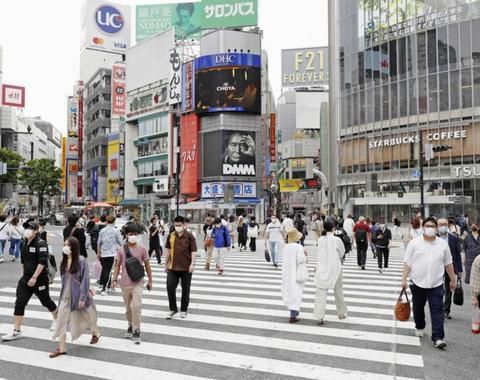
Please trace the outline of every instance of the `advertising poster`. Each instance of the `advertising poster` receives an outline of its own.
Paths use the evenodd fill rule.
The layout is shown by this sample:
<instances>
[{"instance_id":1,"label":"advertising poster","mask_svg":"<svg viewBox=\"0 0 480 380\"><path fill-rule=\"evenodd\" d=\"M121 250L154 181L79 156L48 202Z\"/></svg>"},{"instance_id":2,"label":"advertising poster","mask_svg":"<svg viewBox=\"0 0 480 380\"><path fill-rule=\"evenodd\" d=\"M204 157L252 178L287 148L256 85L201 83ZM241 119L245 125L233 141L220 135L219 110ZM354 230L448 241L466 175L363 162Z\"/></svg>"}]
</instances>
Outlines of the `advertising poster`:
<instances>
[{"instance_id":1,"label":"advertising poster","mask_svg":"<svg viewBox=\"0 0 480 380\"><path fill-rule=\"evenodd\" d=\"M107 152L108 156L107 177L107 201L117 203L118 199L120 184L120 143L118 134L108 136L108 143Z\"/></svg>"},{"instance_id":2,"label":"advertising poster","mask_svg":"<svg viewBox=\"0 0 480 380\"><path fill-rule=\"evenodd\" d=\"M180 49L174 48L170 50L169 64L170 63L169 89L169 94L168 98L169 102L169 105L174 105L180 103L181 99L181 89L182 83L181 79L182 69L182 54Z\"/></svg>"},{"instance_id":3,"label":"advertising poster","mask_svg":"<svg viewBox=\"0 0 480 380\"><path fill-rule=\"evenodd\" d=\"M116 64L112 66L112 93L111 112L112 116L124 116L126 111L126 72L124 64Z\"/></svg>"},{"instance_id":4,"label":"advertising poster","mask_svg":"<svg viewBox=\"0 0 480 380\"><path fill-rule=\"evenodd\" d=\"M6 106L10 106L14 107L23 108L25 107L25 87L3 84L2 87L2 105Z\"/></svg>"},{"instance_id":5,"label":"advertising poster","mask_svg":"<svg viewBox=\"0 0 480 380\"><path fill-rule=\"evenodd\" d=\"M78 102L77 98L73 96L69 96L68 98L67 107L67 126L68 136L77 136L78 134Z\"/></svg>"},{"instance_id":6,"label":"advertising poster","mask_svg":"<svg viewBox=\"0 0 480 380\"><path fill-rule=\"evenodd\" d=\"M217 176L245 176L256 177L256 159L255 155L256 147L256 136L254 132L234 131L219 131L205 134L204 135L204 151L208 151L209 155L204 155L204 177ZM219 161L217 157L222 157Z\"/></svg>"},{"instance_id":7,"label":"advertising poster","mask_svg":"<svg viewBox=\"0 0 480 380\"><path fill-rule=\"evenodd\" d=\"M261 112L261 70L260 66L261 62L260 56L249 54L238 54L222 54L199 57L195 63L196 74L195 75L195 91L196 113L224 112L242 112L258 114Z\"/></svg>"},{"instance_id":8,"label":"advertising poster","mask_svg":"<svg viewBox=\"0 0 480 380\"><path fill-rule=\"evenodd\" d=\"M175 27L175 36L177 40L182 39L199 39L201 30L202 8L200 2L187 2L185 3L162 4L148 5L138 5L136 8L136 38L137 42L143 41L172 27Z\"/></svg>"},{"instance_id":9,"label":"advertising poster","mask_svg":"<svg viewBox=\"0 0 480 380\"><path fill-rule=\"evenodd\" d=\"M270 147L269 151L270 155L270 162L275 164L276 160L276 114L271 112L270 117L270 142L269 147Z\"/></svg>"},{"instance_id":10,"label":"advertising poster","mask_svg":"<svg viewBox=\"0 0 480 380\"><path fill-rule=\"evenodd\" d=\"M199 162L199 156L198 152L199 144L198 133L200 126L198 115L192 113L192 114L181 116L180 141L180 186L181 194L189 194L194 195L198 194Z\"/></svg>"},{"instance_id":11,"label":"advertising poster","mask_svg":"<svg viewBox=\"0 0 480 380\"><path fill-rule=\"evenodd\" d=\"M183 113L187 113L193 111L195 107L194 86L195 75L194 74L194 65L195 61L191 60L182 65L182 92L181 90L182 100L181 109Z\"/></svg>"},{"instance_id":12,"label":"advertising poster","mask_svg":"<svg viewBox=\"0 0 480 380\"><path fill-rule=\"evenodd\" d=\"M93 167L91 170L92 176L92 185L91 196L91 200L96 202L98 199L98 169L97 167Z\"/></svg>"},{"instance_id":13,"label":"advertising poster","mask_svg":"<svg viewBox=\"0 0 480 380\"><path fill-rule=\"evenodd\" d=\"M303 184L303 180L299 179L281 179L279 180L280 192L296 192L300 190Z\"/></svg>"},{"instance_id":14,"label":"advertising poster","mask_svg":"<svg viewBox=\"0 0 480 380\"><path fill-rule=\"evenodd\" d=\"M202 13L203 17L201 21L202 27L204 29L227 28L231 27L254 26L258 24L258 0L203 0L202 3L203 12Z\"/></svg>"},{"instance_id":15,"label":"advertising poster","mask_svg":"<svg viewBox=\"0 0 480 380\"><path fill-rule=\"evenodd\" d=\"M67 173L66 186L67 186L66 190L67 202L71 202L77 200L78 172L78 164L77 160L71 160L67 159L66 163Z\"/></svg>"}]
</instances>

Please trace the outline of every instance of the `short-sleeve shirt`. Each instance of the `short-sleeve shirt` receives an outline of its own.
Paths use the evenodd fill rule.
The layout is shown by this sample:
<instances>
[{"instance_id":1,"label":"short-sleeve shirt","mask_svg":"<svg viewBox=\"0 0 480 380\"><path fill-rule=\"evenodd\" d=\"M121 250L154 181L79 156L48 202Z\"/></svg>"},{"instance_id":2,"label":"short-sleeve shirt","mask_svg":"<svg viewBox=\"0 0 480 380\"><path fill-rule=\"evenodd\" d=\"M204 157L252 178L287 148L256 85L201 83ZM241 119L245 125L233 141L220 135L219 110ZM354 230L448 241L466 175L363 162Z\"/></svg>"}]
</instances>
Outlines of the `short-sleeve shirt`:
<instances>
[{"instance_id":1,"label":"short-sleeve shirt","mask_svg":"<svg viewBox=\"0 0 480 380\"><path fill-rule=\"evenodd\" d=\"M135 284L139 282L144 280L143 279L135 282L131 280L126 269L126 257L123 245L118 249L116 259L117 257L118 262L121 266L122 273L120 283L123 286L130 286ZM135 257L143 264L150 259L149 258L146 248L138 244L134 248L130 247L129 248L132 256Z\"/></svg>"},{"instance_id":2,"label":"short-sleeve shirt","mask_svg":"<svg viewBox=\"0 0 480 380\"><path fill-rule=\"evenodd\" d=\"M443 285L445 267L453 262L451 253L448 244L443 240L437 237L434 241L430 242L425 240L423 235L410 241L405 252L404 262L411 268L410 275L411 281L416 285L422 288L428 289L437 287Z\"/></svg>"},{"instance_id":3,"label":"short-sleeve shirt","mask_svg":"<svg viewBox=\"0 0 480 380\"><path fill-rule=\"evenodd\" d=\"M186 231L180 236L174 230L168 237L166 243L165 248L170 250L170 256L168 264L167 262L167 267L169 270L178 271L188 272L190 266L192 262L192 252L197 252L197 247L196 242L194 236L190 232Z\"/></svg>"},{"instance_id":4,"label":"short-sleeve shirt","mask_svg":"<svg viewBox=\"0 0 480 380\"><path fill-rule=\"evenodd\" d=\"M367 223L362 222L358 222L354 225L353 232L359 231L357 230L362 229L367 233L371 233L371 230Z\"/></svg>"}]
</instances>

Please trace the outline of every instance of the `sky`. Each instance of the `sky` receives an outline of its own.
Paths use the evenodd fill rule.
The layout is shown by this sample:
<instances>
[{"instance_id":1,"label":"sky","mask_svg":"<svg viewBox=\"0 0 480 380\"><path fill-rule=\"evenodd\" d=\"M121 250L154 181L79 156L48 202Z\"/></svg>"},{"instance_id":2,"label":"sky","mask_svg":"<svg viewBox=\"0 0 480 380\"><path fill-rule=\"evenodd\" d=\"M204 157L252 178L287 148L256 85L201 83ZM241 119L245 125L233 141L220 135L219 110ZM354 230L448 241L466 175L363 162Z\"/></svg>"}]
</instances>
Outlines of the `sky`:
<instances>
[{"instance_id":1,"label":"sky","mask_svg":"<svg viewBox=\"0 0 480 380\"><path fill-rule=\"evenodd\" d=\"M78 79L79 67L80 13L83 0L0 0L0 44L3 48L3 83L26 86L26 108L22 111L24 116L39 116L50 122L62 133L66 133L66 122L67 96L72 94L74 82ZM276 97L281 93L281 49L307 47L328 46L327 0L259 0L259 25L263 30L263 48L267 50L269 58L269 76ZM130 5L169 3L176 1L163 0L118 0L113 2ZM135 29L132 25L132 34Z\"/></svg>"}]
</instances>

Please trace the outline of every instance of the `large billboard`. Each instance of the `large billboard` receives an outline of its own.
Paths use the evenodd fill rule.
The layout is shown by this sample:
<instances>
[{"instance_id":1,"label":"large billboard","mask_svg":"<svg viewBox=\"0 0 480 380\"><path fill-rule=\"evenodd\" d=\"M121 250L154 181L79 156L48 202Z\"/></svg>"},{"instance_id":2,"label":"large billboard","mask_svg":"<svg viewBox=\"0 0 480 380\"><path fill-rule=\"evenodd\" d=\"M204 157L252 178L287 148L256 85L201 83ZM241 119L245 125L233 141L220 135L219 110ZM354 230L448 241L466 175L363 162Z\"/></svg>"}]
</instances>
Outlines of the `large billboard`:
<instances>
[{"instance_id":1,"label":"large billboard","mask_svg":"<svg viewBox=\"0 0 480 380\"><path fill-rule=\"evenodd\" d=\"M129 6L122 5L98 0L87 0L82 9L81 23L82 29L81 36L82 34L81 48L88 48L106 51L110 52L125 53L130 46L130 36L131 10Z\"/></svg>"},{"instance_id":2,"label":"large billboard","mask_svg":"<svg viewBox=\"0 0 480 380\"><path fill-rule=\"evenodd\" d=\"M118 203L120 194L120 145L119 134L113 134L108 136L108 143L107 152L108 156L107 179L107 202Z\"/></svg>"},{"instance_id":3,"label":"large billboard","mask_svg":"<svg viewBox=\"0 0 480 380\"><path fill-rule=\"evenodd\" d=\"M168 85L166 82L158 86L140 91L133 91L128 93L127 100L126 119L135 119L141 116L144 117L154 113L166 111L168 110Z\"/></svg>"},{"instance_id":4,"label":"large billboard","mask_svg":"<svg viewBox=\"0 0 480 380\"><path fill-rule=\"evenodd\" d=\"M199 2L188 2L186 3L161 4L149 5L138 5L136 8L136 38L137 42L145 40L172 27L175 27L175 35L176 39L186 39L199 38L201 30L200 26L202 15L202 8Z\"/></svg>"},{"instance_id":5,"label":"large billboard","mask_svg":"<svg viewBox=\"0 0 480 380\"><path fill-rule=\"evenodd\" d=\"M199 164L199 137L198 133L200 128L199 118L196 114L192 113L190 114L181 116L180 141L180 188L181 194L191 195L198 194Z\"/></svg>"},{"instance_id":6,"label":"large billboard","mask_svg":"<svg viewBox=\"0 0 480 380\"><path fill-rule=\"evenodd\" d=\"M195 109L197 113L224 112L245 112L259 114L261 110L261 59L259 55L239 53L229 53L225 54L220 54L204 56L197 58L195 62L195 99L196 105Z\"/></svg>"},{"instance_id":7,"label":"large billboard","mask_svg":"<svg viewBox=\"0 0 480 380\"><path fill-rule=\"evenodd\" d=\"M21 108L25 107L25 87L3 84L2 87L2 93L1 100L2 98L1 104L5 106L9 106Z\"/></svg>"},{"instance_id":8,"label":"large billboard","mask_svg":"<svg viewBox=\"0 0 480 380\"><path fill-rule=\"evenodd\" d=\"M229 176L243 176L256 177L256 137L255 132L239 131L223 131L207 132L203 136L203 151L209 153L204 155L203 159L204 177Z\"/></svg>"},{"instance_id":9,"label":"large billboard","mask_svg":"<svg viewBox=\"0 0 480 380\"><path fill-rule=\"evenodd\" d=\"M255 26L258 24L258 0L203 0L202 3L202 19L201 23L203 29L227 28L232 27Z\"/></svg>"},{"instance_id":10,"label":"large billboard","mask_svg":"<svg viewBox=\"0 0 480 380\"><path fill-rule=\"evenodd\" d=\"M328 47L316 47L312 48L288 49L282 51L282 87L304 87L324 85L328 85L329 78L328 71Z\"/></svg>"}]
</instances>

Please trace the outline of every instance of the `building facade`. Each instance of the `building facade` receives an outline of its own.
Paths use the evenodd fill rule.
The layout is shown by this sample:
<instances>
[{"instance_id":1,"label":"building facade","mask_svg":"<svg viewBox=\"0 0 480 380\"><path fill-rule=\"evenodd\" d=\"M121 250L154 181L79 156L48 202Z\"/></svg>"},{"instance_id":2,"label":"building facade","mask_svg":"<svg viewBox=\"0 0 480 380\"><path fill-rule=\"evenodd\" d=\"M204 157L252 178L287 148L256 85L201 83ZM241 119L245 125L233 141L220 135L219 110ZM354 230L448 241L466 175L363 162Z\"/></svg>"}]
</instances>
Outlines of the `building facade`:
<instances>
[{"instance_id":1,"label":"building facade","mask_svg":"<svg viewBox=\"0 0 480 380\"><path fill-rule=\"evenodd\" d=\"M425 162L423 167L426 214L443 215L468 213L474 220L478 217L477 210L480 203L480 129L480 38L480 1L456 1L426 0L407 1L385 0L380 1L346 0L342 1L330 1L331 50L337 70L331 72L331 82L336 86L335 101L331 108L336 123L332 126L337 134L339 154L336 202L336 207L347 213L366 214L391 220L394 215L406 222L420 207L420 171L419 160L422 153ZM431 148L445 144L452 148L440 153L433 153Z\"/></svg>"}]
</instances>

